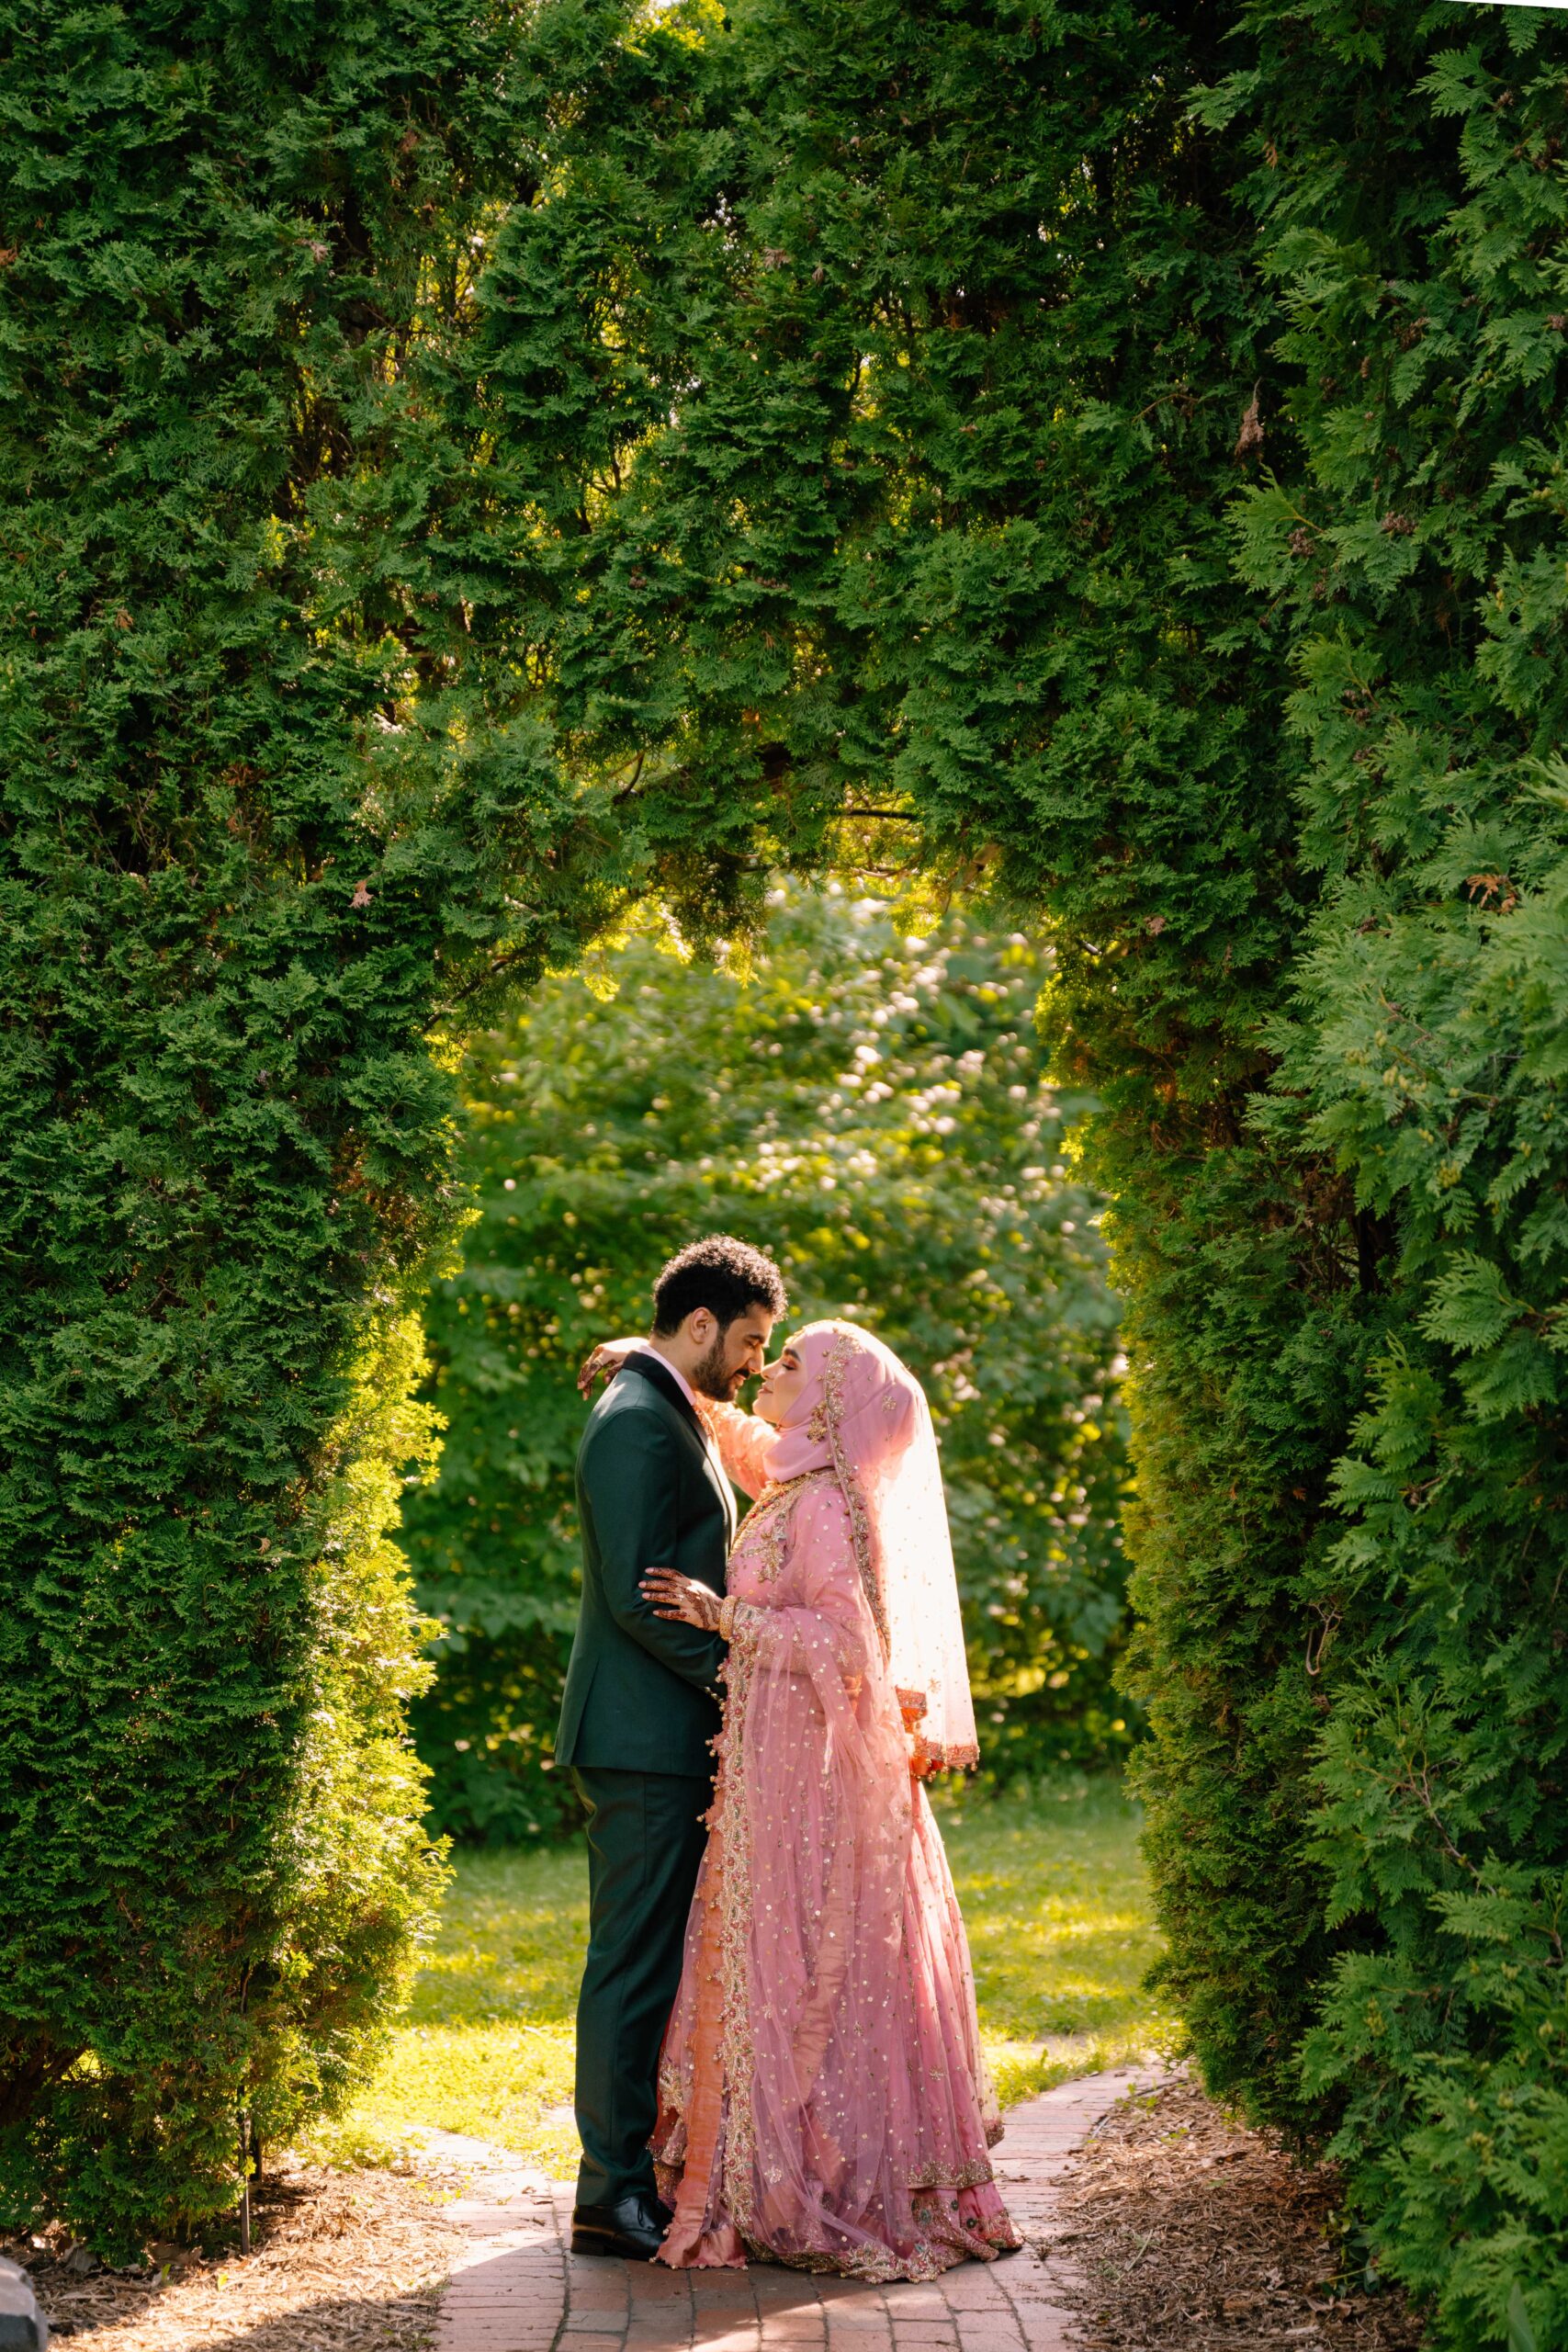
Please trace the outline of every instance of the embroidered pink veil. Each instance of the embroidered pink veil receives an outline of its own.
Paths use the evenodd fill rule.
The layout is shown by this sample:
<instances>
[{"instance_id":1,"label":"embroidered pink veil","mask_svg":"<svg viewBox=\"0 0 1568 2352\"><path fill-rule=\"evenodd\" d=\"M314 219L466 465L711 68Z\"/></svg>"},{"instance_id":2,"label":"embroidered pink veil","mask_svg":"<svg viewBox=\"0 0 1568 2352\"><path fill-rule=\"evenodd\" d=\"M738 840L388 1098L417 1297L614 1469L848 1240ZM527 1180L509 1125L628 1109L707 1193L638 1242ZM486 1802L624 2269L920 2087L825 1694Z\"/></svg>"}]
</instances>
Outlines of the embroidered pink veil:
<instances>
[{"instance_id":1,"label":"embroidered pink veil","mask_svg":"<svg viewBox=\"0 0 1568 2352\"><path fill-rule=\"evenodd\" d=\"M956 1577L934 1430L921 1385L884 1342L848 1322L826 1320L806 1327L791 1342L808 1378L791 1419L765 1456L768 1476L779 1483L831 1467L848 1506L866 1594L919 1763L933 1769L972 1768L979 1760Z\"/></svg>"}]
</instances>

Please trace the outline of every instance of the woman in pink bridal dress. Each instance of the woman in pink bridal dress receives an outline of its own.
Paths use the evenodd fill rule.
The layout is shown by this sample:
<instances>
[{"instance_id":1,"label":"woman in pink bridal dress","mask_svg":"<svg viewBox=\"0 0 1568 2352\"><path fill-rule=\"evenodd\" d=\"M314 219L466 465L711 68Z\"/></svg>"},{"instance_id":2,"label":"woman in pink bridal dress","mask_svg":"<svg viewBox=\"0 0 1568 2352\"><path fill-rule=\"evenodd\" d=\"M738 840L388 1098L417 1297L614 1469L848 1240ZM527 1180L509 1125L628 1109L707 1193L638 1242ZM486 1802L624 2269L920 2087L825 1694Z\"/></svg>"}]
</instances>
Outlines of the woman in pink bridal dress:
<instances>
[{"instance_id":1,"label":"woman in pink bridal dress","mask_svg":"<svg viewBox=\"0 0 1568 2352\"><path fill-rule=\"evenodd\" d=\"M730 1560L726 1600L667 1569L649 1570L646 1588L662 1613L712 1625L728 1639L727 1697L710 1837L688 1927L683 1974L663 2047L654 2154L661 2193L674 2212L659 2258L673 2267L743 2267L748 2255L869 2280L929 2279L968 2256L988 2259L1021 2244L994 2182L988 2152L1001 2123L979 2043L967 1940L921 1775L978 1760L956 1586L934 1434L922 1388L888 1349L855 1327L829 1320L801 1330L767 1372L756 1416L698 1400L724 1468L755 1500Z\"/></svg>"}]
</instances>

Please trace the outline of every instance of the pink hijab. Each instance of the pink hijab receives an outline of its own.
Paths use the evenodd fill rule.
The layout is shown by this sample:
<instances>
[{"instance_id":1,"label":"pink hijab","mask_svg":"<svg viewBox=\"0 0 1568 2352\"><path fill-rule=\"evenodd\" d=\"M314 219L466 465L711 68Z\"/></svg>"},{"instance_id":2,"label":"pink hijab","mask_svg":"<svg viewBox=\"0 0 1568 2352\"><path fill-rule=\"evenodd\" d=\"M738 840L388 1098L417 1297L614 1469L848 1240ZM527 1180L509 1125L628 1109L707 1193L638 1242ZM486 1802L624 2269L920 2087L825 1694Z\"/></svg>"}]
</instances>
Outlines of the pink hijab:
<instances>
[{"instance_id":1,"label":"pink hijab","mask_svg":"<svg viewBox=\"0 0 1568 2352\"><path fill-rule=\"evenodd\" d=\"M767 1457L767 1475L777 1483L830 1468L847 1504L861 1575L889 1674L914 1736L917 1758L937 1769L972 1768L979 1759L955 1572L934 1430L921 1385L886 1345L851 1323L830 1319L807 1326L790 1341L807 1376Z\"/></svg>"}]
</instances>

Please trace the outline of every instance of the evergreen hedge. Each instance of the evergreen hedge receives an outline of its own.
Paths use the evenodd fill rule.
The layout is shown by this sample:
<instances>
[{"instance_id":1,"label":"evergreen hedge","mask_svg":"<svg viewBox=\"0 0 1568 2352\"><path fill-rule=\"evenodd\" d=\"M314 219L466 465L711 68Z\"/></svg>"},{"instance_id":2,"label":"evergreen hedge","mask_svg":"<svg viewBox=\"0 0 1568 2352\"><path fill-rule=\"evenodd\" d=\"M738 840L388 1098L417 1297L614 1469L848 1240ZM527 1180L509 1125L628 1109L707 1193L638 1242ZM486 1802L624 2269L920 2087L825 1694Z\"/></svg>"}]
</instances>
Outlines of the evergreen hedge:
<instances>
[{"instance_id":1,"label":"evergreen hedge","mask_svg":"<svg viewBox=\"0 0 1568 2352\"><path fill-rule=\"evenodd\" d=\"M395 1999L435 1880L400 1704L420 1679L405 1571L388 1538L401 1495L393 1468L423 1448L415 1285L449 1223L446 1086L424 1048L443 857L397 854L399 780L366 755L406 662L368 533L333 536L355 489L394 505L414 467L385 454L384 321L409 311L420 194L437 199L449 238L457 164L438 129L423 161L395 162L422 96L458 98L430 55L437 13L399 11L415 52L391 71L367 11L322 9L310 28L233 12L9 10L0 100L6 311L0 411L9 497L3 537L4 1046L3 1606L0 1610L0 2212L13 2228L50 2212L120 2255L234 2202L241 2110L264 2142L344 2090Z\"/></svg>"},{"instance_id":2,"label":"evergreen hedge","mask_svg":"<svg viewBox=\"0 0 1568 2352\"><path fill-rule=\"evenodd\" d=\"M627 801L669 772L733 809L860 810L836 836L848 857L917 856L1041 910L1060 954L1044 1020L1057 1074L1103 1100L1092 1171L1113 1199L1137 1427L1139 1678L1156 1731L1144 1778L1169 1961L1210 2082L1346 2164L1372 2260L1436 2299L1440 2342L1547 2345L1568 2330L1564 2222L1562 1423L1563 638L1564 19L1546 10L1280 0L1202 7L756 0L723 37L694 17L629 34L551 131L549 196L499 241L490 298L497 433L552 432L557 481L540 513L575 593L558 640L577 676L601 682L585 737L625 759Z\"/></svg>"},{"instance_id":3,"label":"evergreen hedge","mask_svg":"<svg viewBox=\"0 0 1568 2352\"><path fill-rule=\"evenodd\" d=\"M604 821L614 786L559 765L516 643L513 581L487 571L498 542L527 542L517 483L490 480L472 397L473 271L487 220L534 193L540 83L512 11L430 0L139 7L28 0L0 17L0 2227L57 2214L107 2253L196 2226L236 2199L241 2113L263 2143L347 2093L397 2001L437 1877L402 1706L423 1678L404 1565L389 1541L405 1477L429 1451L413 1306L461 1221L451 1156L458 1023L573 946L657 861ZM669 887L723 897L691 853Z\"/></svg>"},{"instance_id":4,"label":"evergreen hedge","mask_svg":"<svg viewBox=\"0 0 1568 2352\"><path fill-rule=\"evenodd\" d=\"M1089 1107L1047 1083L1032 1015L1046 967L1024 940L838 888L773 892L765 954L704 971L646 931L594 958L592 971L541 984L523 1009L474 1041L464 1070L469 1132L463 1165L479 1212L458 1268L434 1287L428 1320L435 1405L446 1424L438 1484L412 1497L405 1538L421 1602L442 1627L435 1682L412 1709L439 1826L461 1837L525 1838L578 1819L572 1789L549 1766L576 1608L579 1557L572 1470L583 1419L574 1374L592 1344L609 1331L647 1329L650 1278L663 1259L701 1231L735 1230L766 1243L785 1272L792 1316L864 1315L921 1373L939 1425L987 1774L1003 1780L1123 1755L1134 1725L1111 1682L1126 1627L1119 1513L1127 1480L1124 1419L1116 1393L1116 1306L1105 1281L1100 1202L1063 1160L1065 1131Z\"/></svg>"},{"instance_id":5,"label":"evergreen hedge","mask_svg":"<svg viewBox=\"0 0 1568 2352\"><path fill-rule=\"evenodd\" d=\"M1298 453L1241 505L1240 569L1256 594L1289 616L1301 853L1322 888L1271 1042L1280 1068L1258 1124L1282 1148L1332 1164L1380 1233L1381 1339L1348 1441L1328 1472L1331 1538L1296 1593L1323 1701L1311 1853L1341 1953L1314 1999L1303 2079L1338 2124L1374 2248L1415 2288L1436 2295L1446 2341L1548 2346L1568 2337L1568 1989L1562 1938L1567 1883L1568 1297L1568 584L1562 492L1568 311L1568 22L1548 11L1434 8L1360 25L1269 5L1247 11L1247 53L1202 109L1244 130L1255 161L1246 195L1281 315Z\"/></svg>"},{"instance_id":6,"label":"evergreen hedge","mask_svg":"<svg viewBox=\"0 0 1568 2352\"><path fill-rule=\"evenodd\" d=\"M1338 0L1079 7L1036 0L763 0L626 25L595 0L520 18L430 5L140 11L11 7L0 87L1 425L14 496L3 523L5 1189L4 2169L11 2211L50 2198L106 2237L215 2209L239 2100L283 2118L342 2081L385 2013L420 1852L394 1700L409 1680L407 1609L379 1535L392 1460L416 1442L377 1352L453 1225L446 1081L426 1042L591 933L628 887L673 893L694 938L744 928L778 859L918 860L1040 909L1059 947L1046 1022L1057 1075L1103 1100L1095 1175L1113 1196L1139 1412L1141 1673L1157 1733L1146 1782L1170 1962L1211 2080L1312 2141L1335 2133L1379 2260L1437 2298L1445 2342L1549 2344L1565 2332L1562 1531L1562 619L1563 18L1551 11Z\"/></svg>"}]
</instances>

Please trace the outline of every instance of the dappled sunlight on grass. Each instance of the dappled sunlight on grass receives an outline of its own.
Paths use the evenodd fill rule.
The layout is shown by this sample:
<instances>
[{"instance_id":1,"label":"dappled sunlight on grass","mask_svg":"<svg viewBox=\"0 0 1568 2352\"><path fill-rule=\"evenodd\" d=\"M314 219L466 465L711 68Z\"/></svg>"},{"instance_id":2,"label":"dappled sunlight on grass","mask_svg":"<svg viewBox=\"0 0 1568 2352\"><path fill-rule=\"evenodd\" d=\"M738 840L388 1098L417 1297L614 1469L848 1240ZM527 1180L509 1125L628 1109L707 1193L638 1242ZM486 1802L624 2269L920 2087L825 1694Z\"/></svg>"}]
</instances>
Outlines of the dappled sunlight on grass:
<instances>
[{"instance_id":1,"label":"dappled sunlight on grass","mask_svg":"<svg viewBox=\"0 0 1568 2352\"><path fill-rule=\"evenodd\" d=\"M1073 2075L1118 2063L1168 2038L1170 2018L1138 1988L1157 1947L1137 1844L1137 1815L1112 1781L1078 1779L1021 1797L941 1800L939 1816L970 1935L983 2036L1005 2104ZM578 2144L570 2120L575 1998L587 1931L586 1853L579 1841L563 1848L459 1852L441 1922L408 2016L373 2086L338 2130L339 2143L359 2154L400 2146L423 2125L493 2141L558 2174L574 2168Z\"/></svg>"},{"instance_id":2,"label":"dappled sunlight on grass","mask_svg":"<svg viewBox=\"0 0 1568 2352\"><path fill-rule=\"evenodd\" d=\"M1076 2075L1122 2063L1173 2040L1172 2015L1142 1989L1142 1981L1160 1948L1138 1846L1139 1815L1112 1780L1074 1777L1025 1794L948 1801L939 1815L970 1940L982 2034L1004 2106Z\"/></svg>"},{"instance_id":3,"label":"dappled sunlight on grass","mask_svg":"<svg viewBox=\"0 0 1568 2352\"><path fill-rule=\"evenodd\" d=\"M556 2173L575 2168L578 2142L565 2109L571 2099L576 1995L587 1935L586 1852L579 1840L562 1847L458 1851L437 1933L416 1986L409 2016L374 2084L338 2130L362 2153L377 2144L396 2149L422 2126L469 2134L514 2150Z\"/></svg>"}]
</instances>

